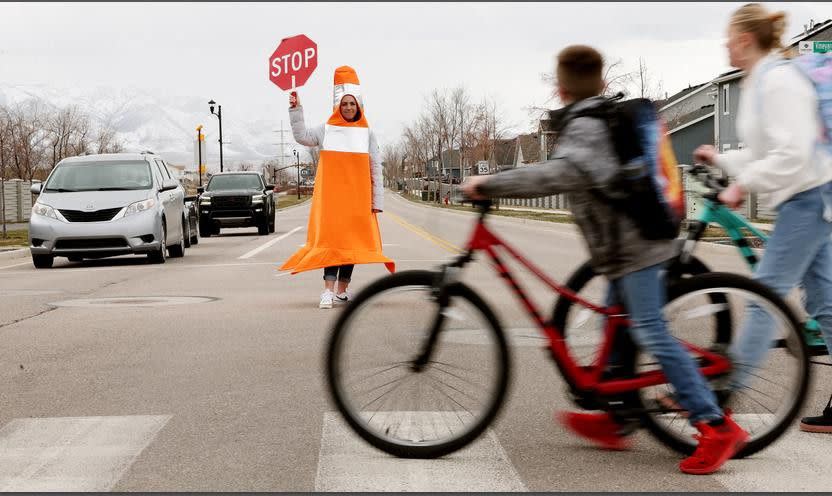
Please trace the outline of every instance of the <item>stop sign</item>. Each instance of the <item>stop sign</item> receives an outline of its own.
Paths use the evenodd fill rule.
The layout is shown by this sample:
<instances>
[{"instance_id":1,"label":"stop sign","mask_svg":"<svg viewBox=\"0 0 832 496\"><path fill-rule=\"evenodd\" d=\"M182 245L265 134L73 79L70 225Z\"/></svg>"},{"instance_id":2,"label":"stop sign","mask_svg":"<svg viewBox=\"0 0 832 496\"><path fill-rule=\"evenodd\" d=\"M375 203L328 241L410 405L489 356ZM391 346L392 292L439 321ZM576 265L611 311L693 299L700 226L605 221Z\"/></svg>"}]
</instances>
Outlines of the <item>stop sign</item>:
<instances>
[{"instance_id":1,"label":"stop sign","mask_svg":"<svg viewBox=\"0 0 832 496\"><path fill-rule=\"evenodd\" d=\"M304 35L300 35L283 39L269 59L269 77L271 81L283 90L288 90L296 88L305 84L317 66L317 44Z\"/></svg>"}]
</instances>

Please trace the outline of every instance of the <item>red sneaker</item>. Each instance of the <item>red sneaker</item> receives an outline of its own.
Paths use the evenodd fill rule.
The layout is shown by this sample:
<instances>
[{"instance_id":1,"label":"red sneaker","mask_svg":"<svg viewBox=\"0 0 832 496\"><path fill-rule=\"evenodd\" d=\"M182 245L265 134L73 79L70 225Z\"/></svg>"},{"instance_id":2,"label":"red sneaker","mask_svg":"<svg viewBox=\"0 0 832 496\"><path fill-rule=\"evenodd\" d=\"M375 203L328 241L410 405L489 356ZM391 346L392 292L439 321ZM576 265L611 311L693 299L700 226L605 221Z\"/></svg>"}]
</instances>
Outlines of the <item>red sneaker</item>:
<instances>
[{"instance_id":1,"label":"red sneaker","mask_svg":"<svg viewBox=\"0 0 832 496\"><path fill-rule=\"evenodd\" d=\"M626 450L631 447L632 439L625 434L625 425L616 421L609 413L592 413L556 412L556 419L569 430L573 433L592 442L602 448L612 450Z\"/></svg>"},{"instance_id":2,"label":"red sneaker","mask_svg":"<svg viewBox=\"0 0 832 496\"><path fill-rule=\"evenodd\" d=\"M715 472L728 460L743 448L749 437L748 433L733 421L727 413L721 425L714 426L704 422L696 424L700 434L693 437L699 441L696 451L689 457L680 462L679 467L681 471L688 474L703 475Z\"/></svg>"}]
</instances>

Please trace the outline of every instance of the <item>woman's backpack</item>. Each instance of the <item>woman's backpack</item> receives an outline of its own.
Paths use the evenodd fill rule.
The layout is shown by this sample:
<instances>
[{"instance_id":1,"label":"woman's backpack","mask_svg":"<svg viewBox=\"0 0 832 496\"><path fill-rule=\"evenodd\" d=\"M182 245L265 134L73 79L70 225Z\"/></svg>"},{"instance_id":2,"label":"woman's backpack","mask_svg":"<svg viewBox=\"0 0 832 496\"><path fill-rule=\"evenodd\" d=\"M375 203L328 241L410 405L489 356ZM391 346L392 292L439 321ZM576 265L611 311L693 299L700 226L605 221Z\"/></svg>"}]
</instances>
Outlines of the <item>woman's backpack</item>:
<instances>
[{"instance_id":1,"label":"woman's backpack","mask_svg":"<svg viewBox=\"0 0 832 496\"><path fill-rule=\"evenodd\" d=\"M793 59L784 59L766 65L762 68L761 76L757 78L757 87L762 81L762 75L772 68L782 65L791 64L811 82L816 91L818 97L819 111L823 127L822 134L819 138L818 145L825 149L832 157L832 53L821 54L817 52L800 56ZM762 103L759 98L760 94L757 90L758 100L758 110Z\"/></svg>"}]
</instances>

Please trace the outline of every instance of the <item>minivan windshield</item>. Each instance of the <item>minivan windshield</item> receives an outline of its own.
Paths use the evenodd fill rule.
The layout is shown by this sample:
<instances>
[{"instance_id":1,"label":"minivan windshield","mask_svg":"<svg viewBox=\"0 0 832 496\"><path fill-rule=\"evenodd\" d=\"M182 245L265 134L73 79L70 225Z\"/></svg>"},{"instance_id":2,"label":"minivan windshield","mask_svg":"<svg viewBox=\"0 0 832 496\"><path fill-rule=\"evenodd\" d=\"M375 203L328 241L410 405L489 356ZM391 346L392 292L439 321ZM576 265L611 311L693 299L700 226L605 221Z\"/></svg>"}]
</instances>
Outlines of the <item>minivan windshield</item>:
<instances>
[{"instance_id":1,"label":"minivan windshield","mask_svg":"<svg viewBox=\"0 0 832 496\"><path fill-rule=\"evenodd\" d=\"M145 190L153 187L149 165L146 161L129 161L103 162L82 162L59 164L51 175L44 187L43 192L109 191L128 190Z\"/></svg>"},{"instance_id":2,"label":"minivan windshield","mask_svg":"<svg viewBox=\"0 0 832 496\"><path fill-rule=\"evenodd\" d=\"M232 174L228 175L221 175L213 176L207 186L206 191L230 190L249 189L254 189L259 190L263 188L259 175L253 174Z\"/></svg>"}]
</instances>

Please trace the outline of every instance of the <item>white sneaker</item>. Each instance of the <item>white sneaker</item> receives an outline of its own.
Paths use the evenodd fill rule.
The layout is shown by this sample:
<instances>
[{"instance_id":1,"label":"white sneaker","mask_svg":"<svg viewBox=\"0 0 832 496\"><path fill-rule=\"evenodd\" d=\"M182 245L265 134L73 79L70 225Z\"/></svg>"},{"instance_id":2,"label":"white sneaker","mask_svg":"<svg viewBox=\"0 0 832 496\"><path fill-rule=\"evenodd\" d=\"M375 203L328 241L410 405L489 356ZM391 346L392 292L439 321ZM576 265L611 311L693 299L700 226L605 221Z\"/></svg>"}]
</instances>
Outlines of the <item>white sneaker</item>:
<instances>
[{"instance_id":1,"label":"white sneaker","mask_svg":"<svg viewBox=\"0 0 832 496\"><path fill-rule=\"evenodd\" d=\"M338 304L344 304L351 300L353 295L351 291L348 288L344 293L338 294L335 295L334 303Z\"/></svg>"},{"instance_id":2,"label":"white sneaker","mask_svg":"<svg viewBox=\"0 0 832 496\"><path fill-rule=\"evenodd\" d=\"M329 309L333 308L333 299L335 295L332 291L327 289L321 295L320 301L319 308L324 309Z\"/></svg>"}]
</instances>

